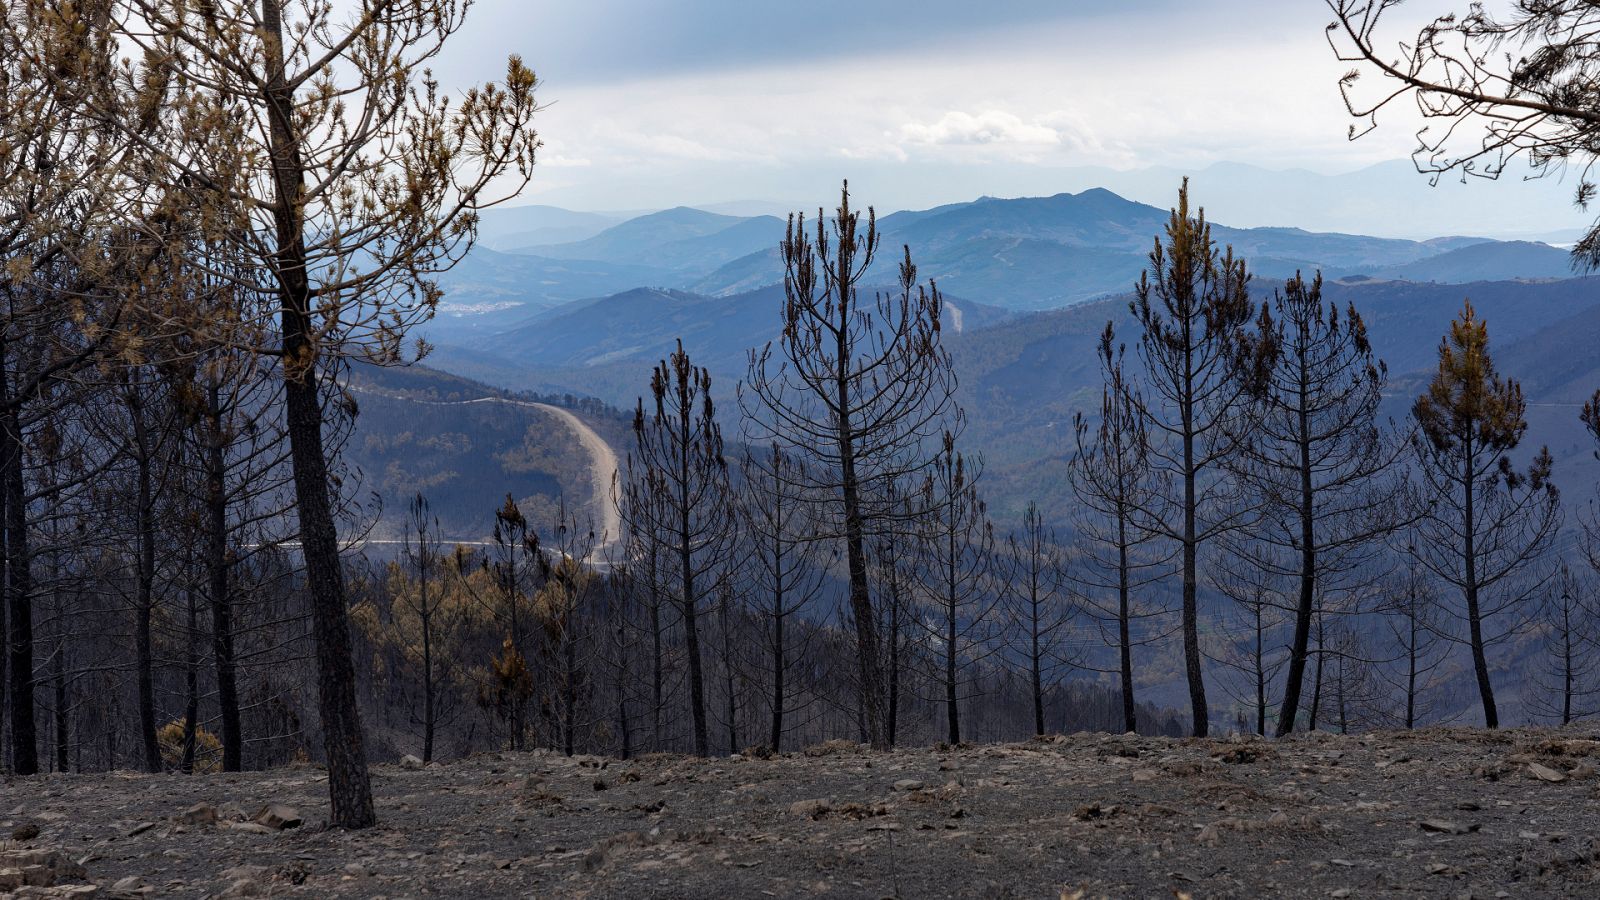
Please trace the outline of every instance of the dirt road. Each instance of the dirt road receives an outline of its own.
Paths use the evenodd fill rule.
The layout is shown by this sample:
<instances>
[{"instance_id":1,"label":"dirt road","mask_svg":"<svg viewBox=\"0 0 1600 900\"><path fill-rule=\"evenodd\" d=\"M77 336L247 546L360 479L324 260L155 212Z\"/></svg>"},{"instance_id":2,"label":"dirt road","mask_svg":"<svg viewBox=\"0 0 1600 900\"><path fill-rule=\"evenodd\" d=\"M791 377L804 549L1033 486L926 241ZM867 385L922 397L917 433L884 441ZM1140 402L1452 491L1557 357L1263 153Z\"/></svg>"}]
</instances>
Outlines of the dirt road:
<instances>
[{"instance_id":1,"label":"dirt road","mask_svg":"<svg viewBox=\"0 0 1600 900\"><path fill-rule=\"evenodd\" d=\"M591 512L594 518L599 539L587 562L595 562L604 559L606 550L615 545L621 536L622 525L614 491L614 480L619 468L618 458L611 446L589 426L568 410L547 404L533 403L531 405L545 411L563 422L584 448L591 460L590 475L593 501Z\"/></svg>"},{"instance_id":2,"label":"dirt road","mask_svg":"<svg viewBox=\"0 0 1600 900\"><path fill-rule=\"evenodd\" d=\"M619 468L618 455L603 438L571 411L549 404L504 397L486 397L454 401L431 400L382 391L364 386L351 386L352 391L428 406L462 406L496 404L537 409L560 421L583 447L590 460L591 513L598 539L585 562L600 563L607 559L609 550L620 540L622 528L612 481ZM369 543L397 543L392 541L372 541ZM470 541L458 541L458 543L482 543Z\"/></svg>"}]
</instances>

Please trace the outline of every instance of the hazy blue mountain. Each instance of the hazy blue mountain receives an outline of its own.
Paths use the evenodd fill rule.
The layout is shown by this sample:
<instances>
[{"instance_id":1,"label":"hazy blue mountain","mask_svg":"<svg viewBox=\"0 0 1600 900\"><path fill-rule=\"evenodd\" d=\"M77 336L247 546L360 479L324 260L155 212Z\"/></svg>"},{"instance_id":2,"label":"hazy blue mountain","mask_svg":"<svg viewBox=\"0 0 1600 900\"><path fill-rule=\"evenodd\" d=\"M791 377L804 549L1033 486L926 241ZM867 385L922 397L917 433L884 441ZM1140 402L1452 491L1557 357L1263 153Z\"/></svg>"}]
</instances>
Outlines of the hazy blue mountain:
<instances>
[{"instance_id":1,"label":"hazy blue mountain","mask_svg":"<svg viewBox=\"0 0 1600 900\"><path fill-rule=\"evenodd\" d=\"M1529 442L1559 448L1566 471L1557 480L1577 486L1592 472L1592 445L1579 446L1576 402L1600 385L1600 358L1591 349L1600 337L1600 277L1550 282L1490 282L1456 285L1371 281L1325 284L1325 297L1341 306L1352 303L1365 319L1373 346L1392 372L1390 414L1402 419L1435 362L1440 340L1468 297L1487 324L1502 375L1522 380L1531 404ZM1101 377L1094 356L1095 344L1107 321L1114 322L1119 341L1136 344L1139 332L1128 310L1128 295L1017 317L951 341L968 413L970 445L988 458L992 505L1013 512L1029 498L1059 506L1068 502L1060 464L1072 451L1072 414L1095 412ZM1274 283L1261 279L1252 291L1259 300L1270 297Z\"/></svg>"},{"instance_id":2,"label":"hazy blue mountain","mask_svg":"<svg viewBox=\"0 0 1600 900\"><path fill-rule=\"evenodd\" d=\"M670 272L645 266L583 260L561 260L525 254L508 254L480 246L475 248L454 268L439 278L446 295L435 318L420 331L432 341L462 340L474 335L500 331L543 311L576 300L615 293L639 285L668 283L675 277Z\"/></svg>"},{"instance_id":3,"label":"hazy blue mountain","mask_svg":"<svg viewBox=\"0 0 1600 900\"><path fill-rule=\"evenodd\" d=\"M515 251L540 245L582 241L621 221L626 217L615 214L575 211L547 205L527 205L523 206L496 206L480 213L478 240L482 246L501 251Z\"/></svg>"},{"instance_id":4,"label":"hazy blue mountain","mask_svg":"<svg viewBox=\"0 0 1600 900\"><path fill-rule=\"evenodd\" d=\"M1079 193L1020 199L987 198L920 211L895 213L879 220L882 243L874 275L887 281L904 245L909 247L923 277L933 277L952 292L1010 309L1042 309L1058 307L1131 288L1145 266L1154 237L1166 227L1169 210L1131 201L1101 188ZM1460 282L1484 279L1545 278L1560 251L1543 245L1521 243L1494 253L1483 252L1496 243L1461 237L1417 241L1271 227L1241 229L1213 223L1214 239L1246 258L1255 274L1273 279L1321 269L1331 276L1397 272L1445 254L1458 254L1459 264L1449 259L1408 276L1416 280ZM781 279L781 262L773 249L764 249L726 264L690 286L698 292L716 294L736 293Z\"/></svg>"},{"instance_id":5,"label":"hazy blue mountain","mask_svg":"<svg viewBox=\"0 0 1600 900\"><path fill-rule=\"evenodd\" d=\"M743 218L681 207L630 219L583 241L537 248L537 254L551 258L591 260L615 263L644 265L681 272L704 274L729 261L778 243L783 234L783 220L770 216Z\"/></svg>"},{"instance_id":6,"label":"hazy blue mountain","mask_svg":"<svg viewBox=\"0 0 1600 900\"><path fill-rule=\"evenodd\" d=\"M869 281L893 283L903 246L909 245L921 277L935 279L948 294L1009 310L1051 309L1130 290L1148 263L1148 250L1169 219L1165 208L1134 202L1102 188L1019 200L986 198L918 211L893 213L880 220L882 242ZM741 217L681 207L627 219L583 240L539 247L529 253L505 253L481 245L442 280L447 292L438 320L422 332L437 343L470 343L480 336L504 332L556 306L648 287L709 297L735 297L780 283L784 274L777 249L785 224L775 216ZM1559 278L1569 274L1564 251L1543 244L1450 237L1416 241L1275 227L1242 229L1214 223L1213 237L1242 255L1258 278L1279 278L1321 270L1330 278L1364 276L1381 280L1449 283ZM570 211L528 206L520 214L529 221L570 222ZM593 349L593 341L578 341L573 347Z\"/></svg>"},{"instance_id":7,"label":"hazy blue mountain","mask_svg":"<svg viewBox=\"0 0 1600 900\"><path fill-rule=\"evenodd\" d=\"M1565 279L1573 276L1572 260L1569 252L1541 243L1516 241L1478 243L1452 250L1411 263L1373 272L1375 277L1418 282L1439 282L1443 283L1516 279Z\"/></svg>"},{"instance_id":8,"label":"hazy blue mountain","mask_svg":"<svg viewBox=\"0 0 1600 900\"><path fill-rule=\"evenodd\" d=\"M723 298L667 289L641 288L598 299L585 300L553 309L522 325L483 339L475 348L514 361L521 367L543 367L559 370L601 370L622 362L630 370L644 371L671 352L680 338L696 362L723 376L743 375L748 351L778 337L784 293L780 285L770 286ZM952 334L987 327L1010 315L998 308L950 297L946 302L945 318ZM611 402L623 402L629 396L596 395ZM636 391L639 386L630 384L626 391Z\"/></svg>"}]
</instances>

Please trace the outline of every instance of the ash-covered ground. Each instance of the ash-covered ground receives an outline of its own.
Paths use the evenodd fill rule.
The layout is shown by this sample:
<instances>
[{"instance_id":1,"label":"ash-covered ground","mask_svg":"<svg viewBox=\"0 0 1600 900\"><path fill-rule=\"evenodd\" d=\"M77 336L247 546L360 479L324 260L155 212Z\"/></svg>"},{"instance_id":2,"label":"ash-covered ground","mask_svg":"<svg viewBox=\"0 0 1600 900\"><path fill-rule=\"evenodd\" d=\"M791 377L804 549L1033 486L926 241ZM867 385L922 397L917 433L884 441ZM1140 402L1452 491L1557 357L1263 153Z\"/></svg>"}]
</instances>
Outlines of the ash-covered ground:
<instances>
[{"instance_id":1,"label":"ash-covered ground","mask_svg":"<svg viewBox=\"0 0 1600 900\"><path fill-rule=\"evenodd\" d=\"M73 896L542 897L562 898L951 897L1600 897L1600 742L1589 732L1441 730L1342 736L1316 734L1281 740L1189 740L1084 734L1014 744L874 753L842 741L770 758L747 756L703 760L661 754L627 761L536 752L487 754L421 769L384 765L373 770L381 825L355 833L326 829L325 778L313 767L234 775L66 775L9 779L0 792L0 866L0 892L25 882L20 895Z\"/></svg>"}]
</instances>

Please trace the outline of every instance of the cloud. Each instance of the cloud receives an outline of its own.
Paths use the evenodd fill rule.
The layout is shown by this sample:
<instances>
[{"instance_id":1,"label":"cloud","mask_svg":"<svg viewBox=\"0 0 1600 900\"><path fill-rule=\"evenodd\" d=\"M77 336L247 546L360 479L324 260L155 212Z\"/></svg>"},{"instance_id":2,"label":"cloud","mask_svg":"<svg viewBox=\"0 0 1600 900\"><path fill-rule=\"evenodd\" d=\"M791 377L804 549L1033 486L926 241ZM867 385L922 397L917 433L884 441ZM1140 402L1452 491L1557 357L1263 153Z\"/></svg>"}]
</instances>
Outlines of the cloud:
<instances>
[{"instance_id":1,"label":"cloud","mask_svg":"<svg viewBox=\"0 0 1600 900\"><path fill-rule=\"evenodd\" d=\"M976 115L960 111L947 112L933 124L908 123L900 127L900 136L903 141L916 144L945 145L997 144L1043 145L1057 145L1062 143L1062 135L1056 129L1035 121L1028 123L1012 113L997 110L987 110Z\"/></svg>"},{"instance_id":2,"label":"cloud","mask_svg":"<svg viewBox=\"0 0 1600 900\"><path fill-rule=\"evenodd\" d=\"M559 154L539 154L537 164L541 167L572 168L590 167L593 163L588 157L571 157Z\"/></svg>"},{"instance_id":3,"label":"cloud","mask_svg":"<svg viewBox=\"0 0 1600 900\"><path fill-rule=\"evenodd\" d=\"M908 159L905 147L920 147L957 153L975 154L1027 162L1086 162L1125 167L1137 162L1137 155L1124 143L1103 141L1082 115L1060 110L1042 113L1026 119L1005 110L987 109L977 113L956 110L946 112L931 122L908 122L888 135L890 151L880 151L879 156L895 154L902 160Z\"/></svg>"}]
</instances>

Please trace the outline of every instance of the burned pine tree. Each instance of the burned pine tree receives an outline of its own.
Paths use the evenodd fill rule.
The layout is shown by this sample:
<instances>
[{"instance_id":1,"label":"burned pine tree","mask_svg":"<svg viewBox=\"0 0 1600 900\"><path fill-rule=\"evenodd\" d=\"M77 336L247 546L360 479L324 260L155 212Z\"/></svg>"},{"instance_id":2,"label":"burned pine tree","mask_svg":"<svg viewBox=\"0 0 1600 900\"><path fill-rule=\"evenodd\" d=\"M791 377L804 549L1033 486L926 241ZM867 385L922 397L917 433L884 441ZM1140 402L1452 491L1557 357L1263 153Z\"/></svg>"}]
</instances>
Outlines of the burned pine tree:
<instances>
[{"instance_id":1,"label":"burned pine tree","mask_svg":"<svg viewBox=\"0 0 1600 900\"><path fill-rule=\"evenodd\" d=\"M444 590L442 572L444 556L441 550L441 527L426 498L418 492L408 504L407 530L403 539L402 556L413 573L416 590L413 596L399 598L415 619L419 641L423 704L421 719L422 735L422 760L425 765L434 759L435 739L440 710L440 683L445 674L442 655L435 652L443 634L453 630L453 623L447 619L452 614L442 601Z\"/></svg>"},{"instance_id":2,"label":"burned pine tree","mask_svg":"<svg viewBox=\"0 0 1600 900\"><path fill-rule=\"evenodd\" d=\"M749 606L761 620L766 643L761 668L771 687L766 700L770 717L766 746L774 753L781 752L784 733L793 724L785 719L805 707L797 704L792 682L803 673L813 629L804 614L815 607L828 584L828 573L837 555L829 543L816 540L818 508L803 494L804 473L791 471L805 464L775 444L759 455L747 448L744 455L740 518L749 548L746 582Z\"/></svg>"},{"instance_id":3,"label":"burned pine tree","mask_svg":"<svg viewBox=\"0 0 1600 900\"><path fill-rule=\"evenodd\" d=\"M1269 694L1286 661L1280 651L1283 645L1281 628L1287 619L1281 579L1259 567L1247 566L1220 567L1210 578L1211 586L1230 601L1243 632L1242 640L1232 626L1226 629L1229 636L1218 658L1220 663L1244 676L1246 690L1241 691L1231 684L1225 684L1225 688L1238 702L1247 703L1254 720L1251 728L1256 734L1266 736L1270 705Z\"/></svg>"},{"instance_id":4,"label":"burned pine tree","mask_svg":"<svg viewBox=\"0 0 1600 900\"><path fill-rule=\"evenodd\" d=\"M543 586L534 598L535 611L542 625L545 667L549 675L542 705L553 725L561 751L569 757L575 753L580 722L580 709L587 711L589 689L588 675L599 649L594 637L593 597L601 588L600 577L588 566L598 538L592 526L567 509L564 498L560 498L542 545L546 551L539 557Z\"/></svg>"},{"instance_id":5,"label":"burned pine tree","mask_svg":"<svg viewBox=\"0 0 1600 900\"><path fill-rule=\"evenodd\" d=\"M1542 640L1539 664L1531 676L1533 690L1527 692L1529 708L1538 716L1564 726L1600 712L1600 632L1600 610L1595 602L1593 582L1562 564L1544 604L1539 623Z\"/></svg>"},{"instance_id":6,"label":"burned pine tree","mask_svg":"<svg viewBox=\"0 0 1600 900\"><path fill-rule=\"evenodd\" d=\"M1398 673L1390 676L1391 683L1397 681L1403 697L1403 711L1398 720L1405 729L1412 729L1432 718L1435 709L1430 697L1445 679L1438 671L1448 658L1448 646L1439 636L1438 600L1426 574L1415 564L1415 549L1406 548L1406 568L1389 581L1387 593L1377 611L1383 615L1396 652L1392 654Z\"/></svg>"},{"instance_id":7,"label":"burned pine tree","mask_svg":"<svg viewBox=\"0 0 1600 900\"><path fill-rule=\"evenodd\" d=\"M956 379L941 338L941 299L936 285L919 286L908 247L899 266L898 290L877 292L870 303L860 295L878 252L879 236L871 207L864 224L845 187L831 222L818 215L814 239L803 216L791 218L781 250L786 269L781 339L751 353L748 378L741 390L748 442L759 446L775 443L804 458L808 494L825 507L831 532L844 543L848 577L850 619L856 645L858 706L868 741L878 749L888 748L884 711L886 687L868 569L869 542L897 513L887 500L891 485L922 472L931 462L922 445L947 429L960 431L960 415L952 415Z\"/></svg>"},{"instance_id":8,"label":"burned pine tree","mask_svg":"<svg viewBox=\"0 0 1600 900\"><path fill-rule=\"evenodd\" d=\"M899 489L891 483L886 501L905 525L880 528L869 543L869 571L875 592L874 612L883 646L885 694L884 716L885 738L890 747L896 745L901 733L901 713L910 671L921 663L916 653L921 644L919 638L925 629L921 610L915 600L917 544L913 527L918 518L914 492Z\"/></svg>"},{"instance_id":9,"label":"burned pine tree","mask_svg":"<svg viewBox=\"0 0 1600 900\"><path fill-rule=\"evenodd\" d=\"M270 286L277 325L271 344L253 349L277 357L317 657L318 693L334 825L359 828L375 822L358 708L335 506L330 487L334 467L322 431L327 419L321 390L328 367L354 356L388 364L404 358L407 328L431 315L441 293L434 278L459 260L474 238L477 210L500 199L490 191L528 178L538 140L532 132L535 77L515 56L509 61L504 85L470 89L457 103L446 99L423 65L462 24L464 7L442 0L366 4L352 17L316 0L243 0L178 7L156 0L125 0L111 19L119 49L142 62L119 71L97 98L95 118L138 148L142 177L251 264L250 282Z\"/></svg>"},{"instance_id":10,"label":"burned pine tree","mask_svg":"<svg viewBox=\"0 0 1600 900\"><path fill-rule=\"evenodd\" d=\"M504 629L499 655L490 657L489 684L480 695L480 703L493 711L507 723L510 750L523 750L527 737L526 706L534 691L529 634L535 623L530 598L543 553L537 533L531 530L526 518L512 496L508 494L503 505L496 511L489 556L482 564L491 574L494 598L490 603L497 623ZM460 563L466 558L458 554L457 576L460 584L470 589L471 583Z\"/></svg>"},{"instance_id":11,"label":"burned pine tree","mask_svg":"<svg viewBox=\"0 0 1600 900\"><path fill-rule=\"evenodd\" d=\"M1149 393L1133 395L1137 412L1149 434L1150 460L1163 493L1137 510L1144 526L1179 545L1181 584L1181 628L1194 734L1204 738L1210 729L1199 628L1199 552L1218 536L1236 525L1233 487L1219 473L1223 463L1237 451L1237 432L1230 428L1250 402L1250 379L1240 374L1251 367L1254 340L1249 330L1252 309L1244 260L1218 250L1203 210L1191 217L1186 178L1165 230L1165 242L1158 235L1130 307L1142 330L1138 347Z\"/></svg>"},{"instance_id":12,"label":"burned pine tree","mask_svg":"<svg viewBox=\"0 0 1600 900\"><path fill-rule=\"evenodd\" d=\"M1075 610L1065 586L1065 558L1054 531L1047 525L1037 505L1030 502L1024 512L1021 530L1007 536L1002 560L1005 566L1001 589L1008 611L1008 619L1015 627L1006 630L1013 653L1021 656L1028 675L1035 735L1046 735L1045 697L1061 678L1061 669L1070 663L1069 641Z\"/></svg>"},{"instance_id":13,"label":"burned pine tree","mask_svg":"<svg viewBox=\"0 0 1600 900\"><path fill-rule=\"evenodd\" d=\"M648 631L649 644L650 724L652 750L663 751L663 718L666 700L668 622L664 615L670 588L664 583L665 571L663 559L667 551L665 537L654 531L654 523L665 521L665 492L658 490L646 473L626 469L613 477L624 482L615 493L620 517L625 526L621 546L626 569L618 575L624 589L636 595L643 614L643 622L635 625Z\"/></svg>"},{"instance_id":14,"label":"burned pine tree","mask_svg":"<svg viewBox=\"0 0 1600 900\"><path fill-rule=\"evenodd\" d=\"M710 392L710 373L693 365L680 342L676 351L651 372L651 407L640 397L634 416L635 447L625 462L628 495L646 495L650 499L628 505L629 527L638 540L655 542L655 560L664 574L662 584L671 586L683 624L688 671L694 752L701 757L710 753L700 618L724 577L736 526L729 470Z\"/></svg>"},{"instance_id":15,"label":"burned pine tree","mask_svg":"<svg viewBox=\"0 0 1600 900\"><path fill-rule=\"evenodd\" d=\"M87 113L96 92L108 81L119 50L103 7L55 9L32 4L8 6L0 16L0 118L6 135L0 142L0 513L4 526L3 555L6 579L0 622L5 638L4 710L0 710L0 732L9 721L11 771L24 776L39 772L34 623L34 548L29 544L40 499L29 483L29 435L77 392L46 389L51 382L67 386L101 357L108 341L120 332L121 315L152 256L149 245L134 238L139 213L128 180L129 149L119 137L89 120Z\"/></svg>"},{"instance_id":16,"label":"burned pine tree","mask_svg":"<svg viewBox=\"0 0 1600 900\"><path fill-rule=\"evenodd\" d=\"M994 581L995 543L993 527L976 485L982 467L956 449L953 434L944 434L943 447L929 471L919 502L917 542L917 593L930 612L923 619L930 640L937 643L940 671L935 680L942 687L948 743L953 746L961 743L960 708L967 671L993 652L994 613L998 602Z\"/></svg>"},{"instance_id":17,"label":"burned pine tree","mask_svg":"<svg viewBox=\"0 0 1600 900\"><path fill-rule=\"evenodd\" d=\"M1516 469L1507 455L1519 445L1526 430L1525 403L1519 383L1500 377L1488 348L1488 328L1468 302L1439 346L1437 372L1411 410L1419 428L1411 440L1424 491L1418 521L1418 540L1411 545L1419 563L1458 592L1461 606L1447 609L1465 628L1486 726L1498 728L1499 718L1487 655L1488 648L1524 630L1534 618L1533 600L1550 578L1539 566L1562 524L1560 494L1550 478L1553 461L1547 449L1540 449L1524 472Z\"/></svg>"},{"instance_id":18,"label":"burned pine tree","mask_svg":"<svg viewBox=\"0 0 1600 900\"><path fill-rule=\"evenodd\" d=\"M1115 638L1108 643L1116 647L1124 732L1137 732L1133 648L1146 640L1135 637L1135 625L1165 613L1138 603L1134 592L1164 577L1171 553L1163 554L1152 545L1159 534L1144 525L1145 511L1155 507L1161 495L1151 464L1150 436L1140 409L1143 402L1136 384L1129 380L1123 367L1124 348L1117 344L1109 321L1099 340L1098 355L1104 380L1099 421L1091 428L1089 420L1080 414L1074 416L1075 448L1068 467L1069 482L1079 505L1073 525L1080 539L1070 573L1087 610L1100 622L1114 622ZM1109 603L1102 598L1103 592L1114 592L1115 600Z\"/></svg>"},{"instance_id":19,"label":"burned pine tree","mask_svg":"<svg viewBox=\"0 0 1600 900\"><path fill-rule=\"evenodd\" d=\"M1360 572L1383 547L1383 539L1404 523L1400 458L1406 444L1382 430L1376 417L1387 380L1386 366L1374 356L1363 320L1352 305L1344 310L1323 300L1321 273L1308 283L1298 274L1260 308L1255 330L1258 341L1255 369L1249 375L1256 401L1238 421L1233 444L1238 450L1224 462L1256 503L1250 532L1225 543L1236 564L1258 570L1260 579L1294 580L1293 633L1277 727L1280 736L1294 729L1299 711L1314 609L1319 600L1359 588Z\"/></svg>"}]
</instances>

